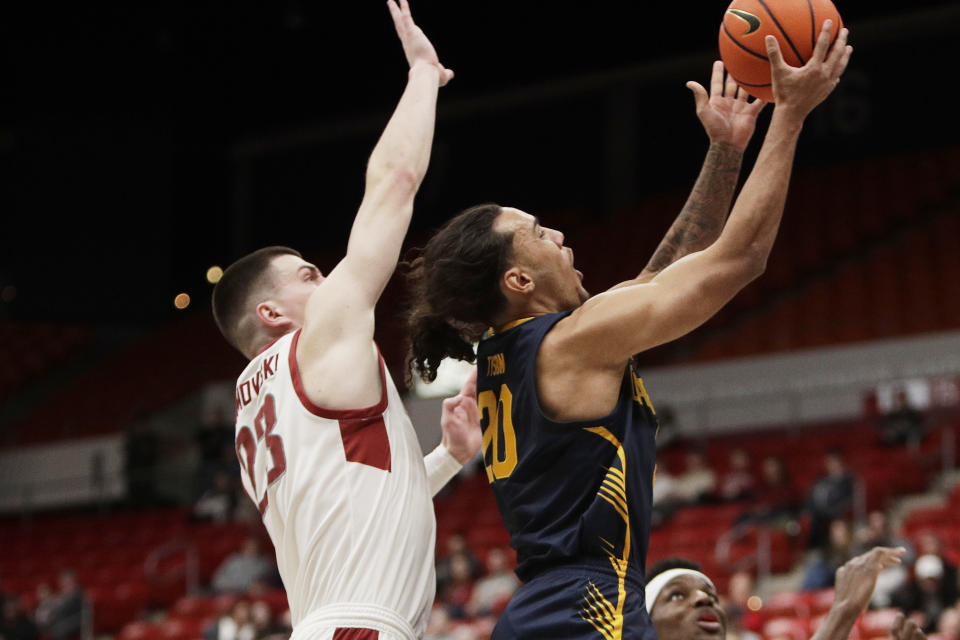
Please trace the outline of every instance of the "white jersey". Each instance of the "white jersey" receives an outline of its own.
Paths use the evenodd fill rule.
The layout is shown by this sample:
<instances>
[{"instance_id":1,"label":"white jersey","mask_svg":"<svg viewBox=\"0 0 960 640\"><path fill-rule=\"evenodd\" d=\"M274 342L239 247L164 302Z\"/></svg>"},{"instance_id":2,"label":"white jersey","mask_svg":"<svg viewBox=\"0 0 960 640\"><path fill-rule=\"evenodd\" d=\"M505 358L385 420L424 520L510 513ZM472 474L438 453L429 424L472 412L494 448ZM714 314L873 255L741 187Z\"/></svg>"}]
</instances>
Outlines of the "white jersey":
<instances>
[{"instance_id":1,"label":"white jersey","mask_svg":"<svg viewBox=\"0 0 960 640\"><path fill-rule=\"evenodd\" d=\"M309 626L369 626L353 621L376 620L374 626L399 637L423 635L435 591L434 547L435 541L435 517L421 449L400 397L381 358L382 396L378 405L356 410L329 410L314 405L305 394L296 363L297 330L274 342L251 361L237 382L236 446L242 469L243 487L259 508L275 549L279 571L288 595L295 637L314 634L303 631Z\"/></svg>"}]
</instances>

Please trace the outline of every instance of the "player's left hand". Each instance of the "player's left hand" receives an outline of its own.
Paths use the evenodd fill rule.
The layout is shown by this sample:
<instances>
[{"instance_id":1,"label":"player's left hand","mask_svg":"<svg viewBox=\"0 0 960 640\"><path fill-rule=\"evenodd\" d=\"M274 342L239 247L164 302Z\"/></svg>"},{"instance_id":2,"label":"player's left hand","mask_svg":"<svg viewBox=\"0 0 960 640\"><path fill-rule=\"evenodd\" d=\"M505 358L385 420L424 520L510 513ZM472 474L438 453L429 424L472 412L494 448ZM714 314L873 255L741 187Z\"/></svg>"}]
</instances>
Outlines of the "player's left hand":
<instances>
[{"instance_id":1,"label":"player's left hand","mask_svg":"<svg viewBox=\"0 0 960 640\"><path fill-rule=\"evenodd\" d=\"M874 591L879 573L886 568L901 564L906 549L902 547L891 548L887 547L875 547L867 552L853 558L837 570L835 581L835 598L837 602L842 602L858 615L866 609Z\"/></svg>"},{"instance_id":2,"label":"player's left hand","mask_svg":"<svg viewBox=\"0 0 960 640\"><path fill-rule=\"evenodd\" d=\"M444 400L442 406L441 424L443 444L455 459L464 464L476 456L480 449L482 441L482 436L479 412L477 404L477 371L475 369L465 382L460 392L455 396Z\"/></svg>"},{"instance_id":3,"label":"player's left hand","mask_svg":"<svg viewBox=\"0 0 960 640\"><path fill-rule=\"evenodd\" d=\"M685 84L694 94L697 115L712 142L722 142L730 144L741 151L745 149L754 132L757 116L766 104L763 100L748 101L748 96L729 75L724 79L724 67L722 61L717 60L713 64L710 93L699 83L691 81Z\"/></svg>"},{"instance_id":4,"label":"player's left hand","mask_svg":"<svg viewBox=\"0 0 960 640\"><path fill-rule=\"evenodd\" d=\"M927 640L927 636L923 632L916 621L912 620L906 618L903 613L898 613L894 620L890 631L890 635L893 640Z\"/></svg>"}]
</instances>

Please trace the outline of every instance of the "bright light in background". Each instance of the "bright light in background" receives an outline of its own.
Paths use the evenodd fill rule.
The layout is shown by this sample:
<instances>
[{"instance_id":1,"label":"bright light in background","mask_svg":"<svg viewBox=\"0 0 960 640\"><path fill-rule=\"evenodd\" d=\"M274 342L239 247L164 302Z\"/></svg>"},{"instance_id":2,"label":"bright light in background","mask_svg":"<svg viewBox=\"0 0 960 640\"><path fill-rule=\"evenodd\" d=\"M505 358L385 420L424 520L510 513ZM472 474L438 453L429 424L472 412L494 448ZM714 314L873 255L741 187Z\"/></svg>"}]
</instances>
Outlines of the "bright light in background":
<instances>
[{"instance_id":1,"label":"bright light in background","mask_svg":"<svg viewBox=\"0 0 960 640\"><path fill-rule=\"evenodd\" d=\"M215 265L209 268L206 273L206 278L208 282L212 284L216 284L221 279L223 275L223 271L221 267Z\"/></svg>"},{"instance_id":2,"label":"bright light in background","mask_svg":"<svg viewBox=\"0 0 960 640\"><path fill-rule=\"evenodd\" d=\"M174 305L178 310L182 310L186 309L189 305L191 301L189 294L185 293L180 293L175 297L174 301Z\"/></svg>"},{"instance_id":3,"label":"bright light in background","mask_svg":"<svg viewBox=\"0 0 960 640\"><path fill-rule=\"evenodd\" d=\"M467 362L447 358L442 361L438 369L436 381L428 384L422 381L418 376L414 376L413 387L413 393L420 398L450 397L458 393L467 377L472 373L477 365ZM476 351L476 343L473 350Z\"/></svg>"},{"instance_id":4,"label":"bright light in background","mask_svg":"<svg viewBox=\"0 0 960 640\"><path fill-rule=\"evenodd\" d=\"M752 611L759 611L763 606L762 600L759 596L753 595L748 598L746 603L748 608Z\"/></svg>"}]
</instances>

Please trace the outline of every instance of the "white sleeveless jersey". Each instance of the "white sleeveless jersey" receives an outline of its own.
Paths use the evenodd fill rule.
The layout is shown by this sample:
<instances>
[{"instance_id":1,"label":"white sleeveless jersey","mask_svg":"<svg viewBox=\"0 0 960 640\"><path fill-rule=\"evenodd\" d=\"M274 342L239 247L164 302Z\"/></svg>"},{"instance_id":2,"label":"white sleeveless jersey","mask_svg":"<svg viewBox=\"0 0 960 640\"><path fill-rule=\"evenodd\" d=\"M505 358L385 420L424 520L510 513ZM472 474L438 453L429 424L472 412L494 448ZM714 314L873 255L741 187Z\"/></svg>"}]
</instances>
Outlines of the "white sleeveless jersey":
<instances>
[{"instance_id":1,"label":"white sleeveless jersey","mask_svg":"<svg viewBox=\"0 0 960 640\"><path fill-rule=\"evenodd\" d=\"M331 612L369 612L400 621L419 638L423 634L435 592L434 548L435 520L421 449L400 397L381 358L382 398L376 406L354 410L328 410L315 406L305 395L295 360L299 330L277 340L251 361L237 382L236 449L241 462L243 487L257 505L276 550L278 566L288 597L294 627L312 614L329 619Z\"/></svg>"}]
</instances>

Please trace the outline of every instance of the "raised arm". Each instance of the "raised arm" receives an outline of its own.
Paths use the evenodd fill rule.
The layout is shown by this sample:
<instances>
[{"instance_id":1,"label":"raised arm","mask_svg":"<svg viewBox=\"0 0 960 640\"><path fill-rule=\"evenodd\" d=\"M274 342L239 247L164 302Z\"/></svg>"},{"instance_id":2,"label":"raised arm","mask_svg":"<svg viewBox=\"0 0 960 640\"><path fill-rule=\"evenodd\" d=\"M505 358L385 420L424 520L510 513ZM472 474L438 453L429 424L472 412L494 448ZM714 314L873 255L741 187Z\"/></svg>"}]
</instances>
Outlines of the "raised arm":
<instances>
[{"instance_id":1,"label":"raised arm","mask_svg":"<svg viewBox=\"0 0 960 640\"><path fill-rule=\"evenodd\" d=\"M364 194L352 227L345 256L313 293L307 303L297 356L309 395L314 402L333 408L358 406L360 402L373 404L377 400L379 369L372 341L374 330L374 307L395 268L412 215L414 198L428 167L433 136L438 88L445 85L454 75L439 62L434 48L421 29L414 23L406 0L388 0L387 4L409 65L408 83L368 162ZM342 376L347 368L356 375Z\"/></svg>"},{"instance_id":2,"label":"raised arm","mask_svg":"<svg viewBox=\"0 0 960 640\"><path fill-rule=\"evenodd\" d=\"M759 100L748 102L746 93L728 76L724 82L724 68L721 60L713 63L709 95L701 84L691 81L686 85L694 94L696 113L711 141L700 173L684 206L653 254L649 262L635 280L617 286L647 282L672 263L688 254L704 249L718 239L727 216L739 176L744 151L755 130L756 118L766 103Z\"/></svg>"},{"instance_id":3,"label":"raised arm","mask_svg":"<svg viewBox=\"0 0 960 640\"><path fill-rule=\"evenodd\" d=\"M834 88L846 66L852 51L846 44L847 31L842 30L831 50L829 20L820 35L812 58L803 68L786 66L774 37L767 38L768 55L771 62L776 103L769 128L753 169L736 201L720 236L710 247L680 259L646 283L618 288L593 297L569 317L563 336L569 338L563 346L596 366L618 370L631 355L675 339L689 332L710 318L740 290L763 271L780 223L797 142L805 118Z\"/></svg>"},{"instance_id":4,"label":"raised arm","mask_svg":"<svg viewBox=\"0 0 960 640\"><path fill-rule=\"evenodd\" d=\"M879 574L883 569L900 564L906 550L902 548L874 547L873 549L850 560L837 570L835 584L835 598L828 613L810 640L844 640L848 637L857 619L866 609L874 591ZM910 633L898 633L910 628L901 622L899 628L895 624L891 634L898 640L923 640Z\"/></svg>"},{"instance_id":5,"label":"raised arm","mask_svg":"<svg viewBox=\"0 0 960 640\"><path fill-rule=\"evenodd\" d=\"M324 283L327 288L326 295L334 294L332 289L346 287L346 293L364 308L372 308L395 269L401 247L411 219L414 198L427 170L433 138L438 88L450 80L453 74L441 65L431 43L413 20L406 0L387 2L410 67L406 88L392 116L370 156L366 171L364 195L352 227L345 257Z\"/></svg>"}]
</instances>

